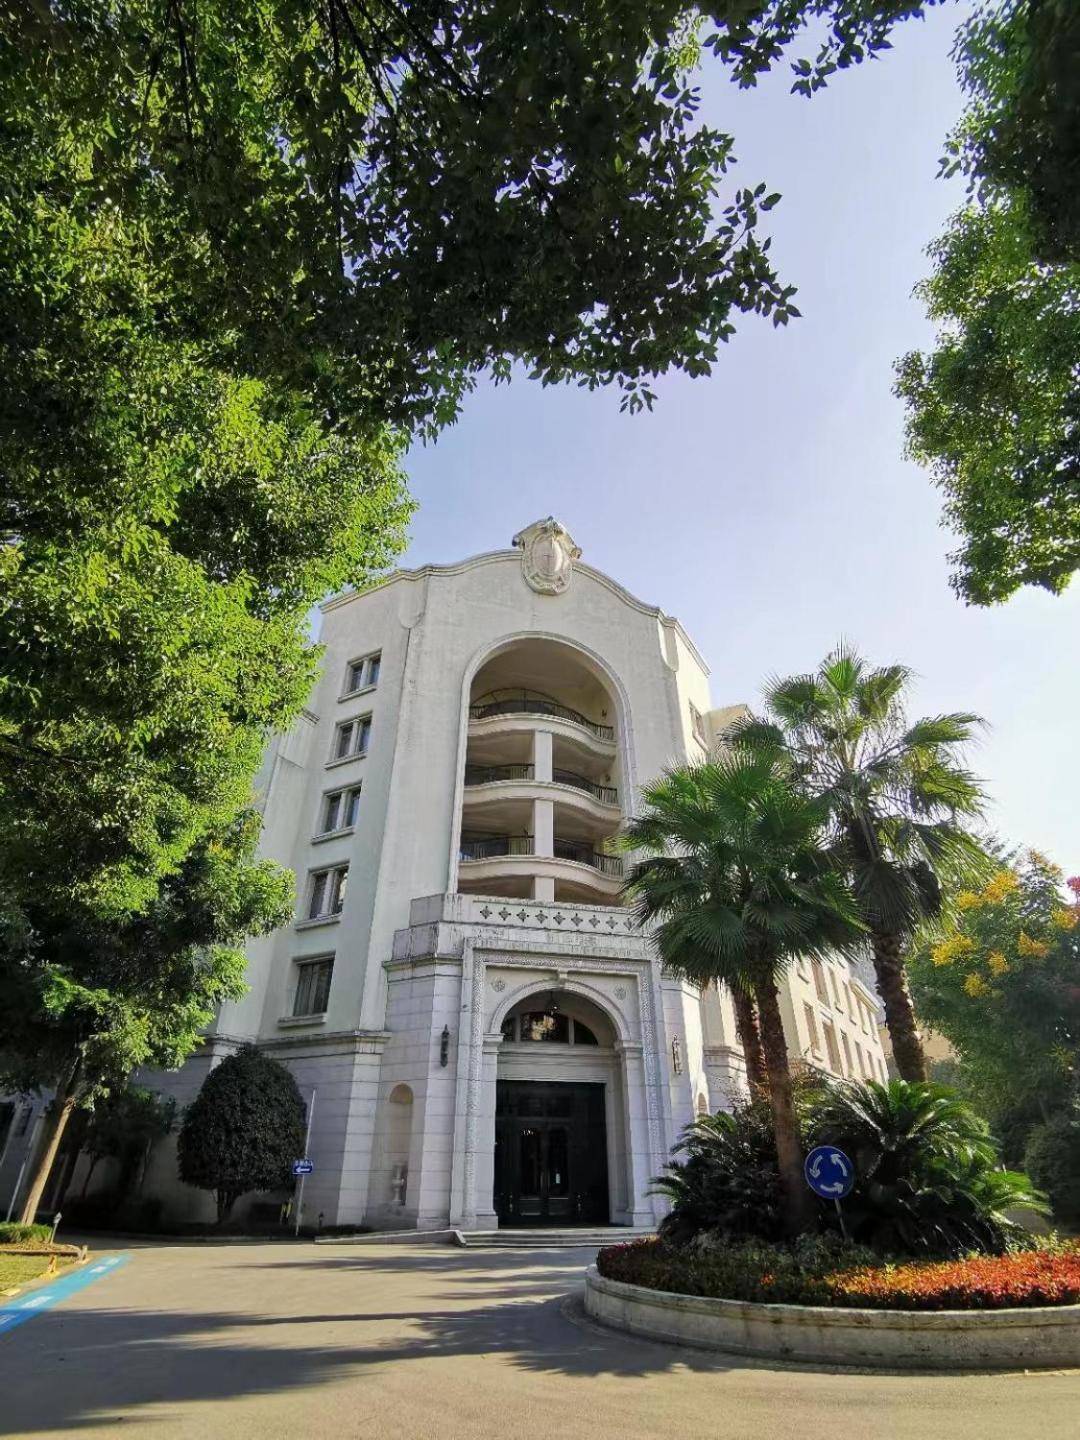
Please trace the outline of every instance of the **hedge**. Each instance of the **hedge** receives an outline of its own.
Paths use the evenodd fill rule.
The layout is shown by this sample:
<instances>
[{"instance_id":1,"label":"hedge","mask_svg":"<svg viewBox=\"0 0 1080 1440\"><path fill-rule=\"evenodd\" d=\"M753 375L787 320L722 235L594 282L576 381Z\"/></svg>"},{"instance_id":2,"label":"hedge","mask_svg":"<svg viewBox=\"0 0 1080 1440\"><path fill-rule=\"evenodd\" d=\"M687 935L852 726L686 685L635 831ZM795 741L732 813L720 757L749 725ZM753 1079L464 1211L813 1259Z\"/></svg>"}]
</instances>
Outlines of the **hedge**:
<instances>
[{"instance_id":1,"label":"hedge","mask_svg":"<svg viewBox=\"0 0 1080 1440\"><path fill-rule=\"evenodd\" d=\"M899 1310L1001 1309L1080 1303L1080 1242L1055 1243L999 1256L974 1256L958 1261L873 1263L862 1250L811 1240L788 1246L757 1243L699 1248L670 1246L659 1240L648 1239L602 1249L597 1256L597 1269L606 1278L678 1294L763 1302Z\"/></svg>"},{"instance_id":2,"label":"hedge","mask_svg":"<svg viewBox=\"0 0 1080 1440\"><path fill-rule=\"evenodd\" d=\"M47 1224L30 1224L7 1222L0 1222L0 1244L33 1244L48 1243L52 1235L52 1226Z\"/></svg>"}]
</instances>

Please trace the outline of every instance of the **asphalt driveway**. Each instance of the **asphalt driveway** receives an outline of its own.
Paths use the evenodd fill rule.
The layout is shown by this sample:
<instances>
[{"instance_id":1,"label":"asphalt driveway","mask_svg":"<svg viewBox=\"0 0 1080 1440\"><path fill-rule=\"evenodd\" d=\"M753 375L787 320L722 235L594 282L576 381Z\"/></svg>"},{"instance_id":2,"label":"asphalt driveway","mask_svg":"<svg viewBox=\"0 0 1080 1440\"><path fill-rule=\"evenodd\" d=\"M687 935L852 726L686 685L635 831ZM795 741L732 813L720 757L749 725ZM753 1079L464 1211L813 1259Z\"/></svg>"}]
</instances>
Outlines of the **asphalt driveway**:
<instances>
[{"instance_id":1,"label":"asphalt driveway","mask_svg":"<svg viewBox=\"0 0 1080 1440\"><path fill-rule=\"evenodd\" d=\"M128 1263L0 1337L0 1434L106 1436L342 1440L524 1440L528 1437L613 1437L617 1440L771 1440L775 1437L838 1440L1075 1440L1080 1434L1080 1373L913 1377L813 1371L743 1362L631 1339L596 1327L583 1316L577 1296L591 1250L460 1250L438 1246L127 1246Z\"/></svg>"}]
</instances>

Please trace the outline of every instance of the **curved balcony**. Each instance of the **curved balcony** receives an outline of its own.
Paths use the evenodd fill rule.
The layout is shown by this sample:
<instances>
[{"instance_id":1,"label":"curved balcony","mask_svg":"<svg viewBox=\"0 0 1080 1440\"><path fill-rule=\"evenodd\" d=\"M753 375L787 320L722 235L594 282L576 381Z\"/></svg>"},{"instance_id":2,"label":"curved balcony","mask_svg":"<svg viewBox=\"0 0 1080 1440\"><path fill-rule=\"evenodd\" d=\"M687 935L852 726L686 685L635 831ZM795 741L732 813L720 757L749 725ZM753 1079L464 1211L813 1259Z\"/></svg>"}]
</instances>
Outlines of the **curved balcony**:
<instances>
[{"instance_id":1,"label":"curved balcony","mask_svg":"<svg viewBox=\"0 0 1080 1440\"><path fill-rule=\"evenodd\" d=\"M558 798L560 803L578 810L582 815L591 816L599 827L611 826L612 812L618 810L618 790L613 786L599 784L576 772L559 769L553 770L551 781L536 781L534 765L520 763L499 765L466 764L464 779L466 804L472 808L500 803L504 805L517 801L527 803L537 800ZM553 796L553 789L562 793Z\"/></svg>"},{"instance_id":2,"label":"curved balcony","mask_svg":"<svg viewBox=\"0 0 1080 1440\"><path fill-rule=\"evenodd\" d=\"M541 696L525 696L482 700L469 705L469 723L488 721L546 718L556 720L578 732L583 732L605 747L614 746L614 727L594 721L581 713L557 701Z\"/></svg>"},{"instance_id":3,"label":"curved balcony","mask_svg":"<svg viewBox=\"0 0 1080 1440\"><path fill-rule=\"evenodd\" d=\"M560 886L599 897L599 904L618 895L624 882L621 858L597 852L589 842L555 839L551 856L541 856L534 853L534 837L530 835L499 835L464 839L459 844L460 880L470 886L497 885L498 889L485 889L484 894L527 894L533 878L548 875Z\"/></svg>"}]
</instances>

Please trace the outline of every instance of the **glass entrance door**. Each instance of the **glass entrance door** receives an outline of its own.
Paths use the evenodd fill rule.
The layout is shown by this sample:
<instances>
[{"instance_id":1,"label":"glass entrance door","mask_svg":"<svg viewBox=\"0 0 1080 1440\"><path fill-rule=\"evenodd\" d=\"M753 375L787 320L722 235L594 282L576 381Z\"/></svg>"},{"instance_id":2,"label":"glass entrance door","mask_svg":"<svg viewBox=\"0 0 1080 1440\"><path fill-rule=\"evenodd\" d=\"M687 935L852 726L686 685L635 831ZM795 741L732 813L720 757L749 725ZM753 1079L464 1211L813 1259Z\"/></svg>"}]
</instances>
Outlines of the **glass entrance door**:
<instances>
[{"instance_id":1,"label":"glass entrance door","mask_svg":"<svg viewBox=\"0 0 1080 1440\"><path fill-rule=\"evenodd\" d=\"M498 1081L497 1096L494 1204L502 1225L527 1226L548 1223L607 1223L608 1213L604 1087L600 1084Z\"/></svg>"}]
</instances>

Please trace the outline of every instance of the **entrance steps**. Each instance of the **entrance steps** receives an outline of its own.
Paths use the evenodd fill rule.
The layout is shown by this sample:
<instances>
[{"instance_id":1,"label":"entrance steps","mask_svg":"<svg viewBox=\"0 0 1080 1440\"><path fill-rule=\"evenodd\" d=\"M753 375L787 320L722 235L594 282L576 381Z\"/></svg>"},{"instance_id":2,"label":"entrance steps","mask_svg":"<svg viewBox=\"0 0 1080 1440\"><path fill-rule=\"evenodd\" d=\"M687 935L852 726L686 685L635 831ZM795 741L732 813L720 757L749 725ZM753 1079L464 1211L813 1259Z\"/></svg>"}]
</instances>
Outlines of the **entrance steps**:
<instances>
[{"instance_id":1,"label":"entrance steps","mask_svg":"<svg viewBox=\"0 0 1080 1440\"><path fill-rule=\"evenodd\" d=\"M622 1243L654 1234L652 1228L600 1227L565 1228L549 1227L531 1229L517 1229L507 1228L485 1231L455 1231L455 1244L467 1248L551 1248L560 1247L595 1248Z\"/></svg>"}]
</instances>

